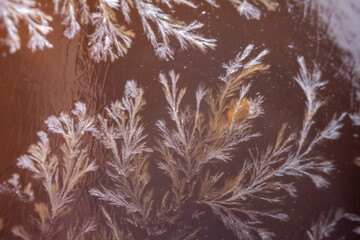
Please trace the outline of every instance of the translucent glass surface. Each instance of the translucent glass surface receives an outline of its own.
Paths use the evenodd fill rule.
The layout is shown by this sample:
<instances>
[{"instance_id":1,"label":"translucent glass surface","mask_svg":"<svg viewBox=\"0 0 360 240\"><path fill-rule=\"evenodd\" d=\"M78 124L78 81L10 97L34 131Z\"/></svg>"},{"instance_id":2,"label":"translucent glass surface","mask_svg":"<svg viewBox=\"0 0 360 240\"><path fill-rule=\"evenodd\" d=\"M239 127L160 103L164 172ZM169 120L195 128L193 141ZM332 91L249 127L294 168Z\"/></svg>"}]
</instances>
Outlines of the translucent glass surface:
<instances>
[{"instance_id":1,"label":"translucent glass surface","mask_svg":"<svg viewBox=\"0 0 360 240\"><path fill-rule=\"evenodd\" d=\"M360 141L359 137L360 115L360 3L356 0L283 0L77 0L0 0L0 239L311 239L356 239L360 233Z\"/></svg>"}]
</instances>

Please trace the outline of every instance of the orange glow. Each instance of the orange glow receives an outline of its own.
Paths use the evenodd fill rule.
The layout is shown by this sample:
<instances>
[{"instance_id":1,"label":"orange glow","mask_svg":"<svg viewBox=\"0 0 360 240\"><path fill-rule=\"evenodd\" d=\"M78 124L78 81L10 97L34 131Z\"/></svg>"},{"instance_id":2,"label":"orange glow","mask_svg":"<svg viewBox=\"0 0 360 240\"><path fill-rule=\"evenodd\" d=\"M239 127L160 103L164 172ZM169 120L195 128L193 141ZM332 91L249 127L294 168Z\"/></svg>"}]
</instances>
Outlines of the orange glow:
<instances>
[{"instance_id":1,"label":"orange glow","mask_svg":"<svg viewBox=\"0 0 360 240\"><path fill-rule=\"evenodd\" d=\"M237 110L236 115L234 121L239 121L243 120L248 116L250 107L250 103L248 99L245 98L241 101L239 109ZM231 107L227 112L227 119L228 123L231 123L234 113L236 106L236 102L234 99L231 103Z\"/></svg>"}]
</instances>

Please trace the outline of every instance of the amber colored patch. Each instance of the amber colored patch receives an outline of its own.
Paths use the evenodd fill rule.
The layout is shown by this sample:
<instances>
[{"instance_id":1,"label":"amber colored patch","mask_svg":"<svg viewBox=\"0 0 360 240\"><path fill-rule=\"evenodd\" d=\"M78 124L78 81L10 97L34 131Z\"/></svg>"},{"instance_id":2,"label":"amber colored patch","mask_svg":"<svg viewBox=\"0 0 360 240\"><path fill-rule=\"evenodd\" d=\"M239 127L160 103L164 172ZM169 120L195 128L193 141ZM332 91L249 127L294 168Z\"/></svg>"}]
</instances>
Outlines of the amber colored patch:
<instances>
[{"instance_id":1,"label":"amber colored patch","mask_svg":"<svg viewBox=\"0 0 360 240\"><path fill-rule=\"evenodd\" d=\"M243 120L248 116L250 108L250 103L248 99L244 98L241 102L240 106L237 112L236 113L234 121L239 121ZM227 111L227 119L228 123L231 123L234 113L236 106L236 102L235 100L231 102L232 107Z\"/></svg>"}]
</instances>

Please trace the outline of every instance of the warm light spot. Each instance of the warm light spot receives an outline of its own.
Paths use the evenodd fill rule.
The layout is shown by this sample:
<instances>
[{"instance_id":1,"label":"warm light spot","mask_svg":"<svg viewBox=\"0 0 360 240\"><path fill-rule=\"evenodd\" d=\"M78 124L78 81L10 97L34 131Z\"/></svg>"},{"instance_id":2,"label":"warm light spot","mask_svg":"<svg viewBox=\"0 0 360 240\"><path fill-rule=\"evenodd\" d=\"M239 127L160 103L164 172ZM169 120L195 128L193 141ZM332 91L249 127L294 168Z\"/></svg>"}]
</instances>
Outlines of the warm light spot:
<instances>
[{"instance_id":1,"label":"warm light spot","mask_svg":"<svg viewBox=\"0 0 360 240\"><path fill-rule=\"evenodd\" d=\"M236 113L234 121L239 121L243 120L248 116L250 108L250 103L248 99L245 98L241 100L240 106ZM229 104L231 104L231 108L227 111L227 119L228 123L231 123L234 113L236 106L236 100L234 100Z\"/></svg>"}]
</instances>

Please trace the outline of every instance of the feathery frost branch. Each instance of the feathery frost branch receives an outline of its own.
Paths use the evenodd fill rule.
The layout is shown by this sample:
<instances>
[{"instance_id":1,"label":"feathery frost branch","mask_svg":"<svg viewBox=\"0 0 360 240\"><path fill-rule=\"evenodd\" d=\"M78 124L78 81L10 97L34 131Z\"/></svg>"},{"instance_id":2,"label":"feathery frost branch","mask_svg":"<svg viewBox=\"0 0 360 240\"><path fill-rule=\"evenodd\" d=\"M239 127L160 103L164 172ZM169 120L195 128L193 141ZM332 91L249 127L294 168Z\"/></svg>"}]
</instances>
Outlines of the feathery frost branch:
<instances>
[{"instance_id":1,"label":"feathery frost branch","mask_svg":"<svg viewBox=\"0 0 360 240\"><path fill-rule=\"evenodd\" d=\"M250 44L224 67L224 75L220 77L216 87L210 88L200 85L196 91L193 106L184 106L183 101L187 93L185 88L181 88L180 75L172 71L158 74L167 104L169 119L156 121L157 134L155 146L149 146L141 113L145 105L144 90L133 81L127 81L122 99L114 102L96 117L88 115L85 104L77 102L71 116L62 112L59 117L51 116L45 121L50 132L58 134L62 142L60 149L55 148L45 132L38 132L40 141L29 148L28 153L18 158L18 166L30 171L33 177L40 180L44 187L47 199L39 201L35 195L34 211L37 215L35 223L39 233L29 234L28 227L19 225L12 229L14 234L24 239L49 239L60 237L71 239L80 239L91 232L96 239L139 239L144 237L151 239L197 239L206 236L206 229L201 226L202 221L211 214L217 217L230 232L239 239L271 239L276 235L263 224L268 219L279 221L290 221L282 206L285 201L298 196L296 182L301 179L309 178L318 190L330 186L327 177L334 169L333 162L317 154L316 148L324 142L338 139L346 113L336 114L323 126L314 127L315 120L324 103L319 93L327 84L321 80L321 72L315 67L313 71L308 70L303 57L298 58L299 72L294 78L305 98L304 120L299 127L288 128L285 122L272 143L261 151L254 140L262 135L253 129L254 121L264 114L262 96L250 97L251 82L270 68L263 62L269 50L260 51ZM96 168L95 162L89 159L89 149L84 140L89 131L93 137L94 141L104 148L104 158L100 159L97 165L104 168L87 193L102 207L97 212L103 223L97 221L99 230L94 232L95 222L92 217L85 221L77 218L64 227L60 221L72 206L78 189L86 183L79 181ZM309 237L331 233L333 226L330 220L323 221L307 233ZM0 185L0 190L17 193L22 191L16 174L12 179ZM159 189L153 189L151 185L151 172L165 182ZM104 0L108 7L127 8L118 1ZM233 173L228 173L222 168L232 162L238 166ZM158 0L168 6L189 1ZM338 214L341 218L358 219L356 215ZM245 142L246 153L236 154ZM153 169L155 163L159 169Z\"/></svg>"},{"instance_id":2,"label":"feathery frost branch","mask_svg":"<svg viewBox=\"0 0 360 240\"><path fill-rule=\"evenodd\" d=\"M200 49L203 53L209 49L214 49L216 45L216 40L203 37L198 32L203 26L203 24L195 21L187 25L183 22L175 19L169 14L165 13L161 7L166 6L167 9L174 10L177 5L184 5L191 8L198 8L191 0L162 0L158 1L136 0L101 0L94 2L94 6L89 6L88 1L84 0L75 1L73 0L53 0L55 14L59 14L63 19L61 23L64 27L64 36L70 39L74 38L81 28L90 25L94 25L94 32L89 34L89 49L91 58L97 62L110 60L111 61L124 56L128 51L132 44L132 40L135 36L132 30L128 30L125 25L131 25L130 11L135 10L140 17L145 33L153 46L157 55L162 59L172 59L174 52L170 44L170 37L176 39L180 45L181 49L187 49L191 46ZM30 35L28 46L32 51L41 50L46 47L51 48L52 44L46 39L46 35L53 30L49 25L49 21L52 21L52 17L46 14L36 7L36 0L4 0L0 2L0 21L2 27L4 27L7 34L5 38L1 39L1 43L7 45L12 53L20 49L19 22L22 21L26 24ZM119 23L117 17L118 11L124 16L125 22ZM89 9L97 9L94 13ZM153 30L155 25L158 30Z\"/></svg>"},{"instance_id":3,"label":"feathery frost branch","mask_svg":"<svg viewBox=\"0 0 360 240\"><path fill-rule=\"evenodd\" d=\"M267 10L271 11L275 11L279 5L276 0L249 0L253 3L249 3L248 0L229 0L239 13L239 14L244 16L248 19L260 19L261 15L261 11L258 7L259 3L263 5Z\"/></svg>"},{"instance_id":4,"label":"feathery frost branch","mask_svg":"<svg viewBox=\"0 0 360 240\"><path fill-rule=\"evenodd\" d=\"M170 45L169 36L173 37L177 39L180 45L181 49L186 49L190 46L198 47L203 52L210 48L215 49L215 40L205 38L195 32L203 26L203 24L196 22L186 25L182 22L173 19L171 15L167 14L153 1L135 0L124 0L120 1L116 0L111 1L107 0L100 0L100 5L98 6L99 12L92 14L93 21L96 28L95 32L90 37L90 50L92 58L96 61L106 61L108 56L112 62L117 58L125 55L130 47L135 34L130 30L126 30L125 26L120 26L116 20L116 11L120 10L127 24L131 23L130 13L131 9L135 9L140 17L144 31L155 50L156 54L162 59L172 59L174 53ZM190 1L181 0L183 1L174 1L177 4L182 4L193 8L197 7ZM167 1L156 1L165 4L168 8L173 9L174 7L173 1L166 0ZM152 25L156 25L159 38L153 29Z\"/></svg>"},{"instance_id":5,"label":"feathery frost branch","mask_svg":"<svg viewBox=\"0 0 360 240\"><path fill-rule=\"evenodd\" d=\"M11 178L4 182L0 184L0 194L12 194L20 200L24 202L30 202L34 200L34 195L31 182L29 182L22 190L22 185L19 181L20 176L16 173L14 173Z\"/></svg>"},{"instance_id":6,"label":"feathery frost branch","mask_svg":"<svg viewBox=\"0 0 360 240\"><path fill-rule=\"evenodd\" d=\"M77 1L71 0L66 0L62 1L58 0L53 0L54 4L54 10L56 14L60 14L64 18L61 24L65 26L64 36L70 39L74 38L74 37L80 30L80 24L85 25L89 24L92 20L90 12L90 8L88 5L86 0L81 0Z\"/></svg>"},{"instance_id":7,"label":"feathery frost branch","mask_svg":"<svg viewBox=\"0 0 360 240\"><path fill-rule=\"evenodd\" d=\"M252 161L244 161L242 169L236 177L225 180L221 188L214 188L221 180L223 175L219 173L211 177L208 172L202 183L199 196L202 203L210 206L212 210L223 222L226 227L232 230L239 239L255 239L255 235L265 238L272 238L273 234L269 231L260 227L262 217L268 217L284 221L288 221L288 216L280 210L261 211L254 209L253 200L260 201L272 205L282 203L284 198L282 193L286 193L293 197L297 197L296 189L292 182L286 182L284 177L309 177L318 189L329 186L323 175L329 174L333 169L332 161L311 157L310 154L316 145L323 141L337 139L340 135L339 130L343 126L341 122L346 114L333 118L324 130L318 132L313 139L309 139L309 133L313 124L313 118L323 102L318 98L317 90L326 84L320 81L320 73L316 70L311 74L307 71L304 60L299 57L300 72L295 79L305 93L307 110L305 112L305 117L300 135L300 139L296 145L295 141L297 133L292 133L286 137L286 125L282 126L274 145L270 145L264 153L251 151ZM252 48L250 46L226 67L227 71L223 81L234 72L234 66L239 65L243 58L248 56ZM258 63L258 59L253 62Z\"/></svg>"},{"instance_id":8,"label":"feathery frost branch","mask_svg":"<svg viewBox=\"0 0 360 240\"><path fill-rule=\"evenodd\" d=\"M307 237L308 235L309 240L321 240L330 238L332 233L334 232L337 224L343 219L345 219L353 222L360 223L360 217L354 214L349 213L345 213L343 209L338 209L334 212L330 210L328 214L322 214L317 222L314 222L311 227L307 232ZM360 228L358 225L358 227L354 229L355 234L360 235Z\"/></svg>"},{"instance_id":9,"label":"feathery frost branch","mask_svg":"<svg viewBox=\"0 0 360 240\"><path fill-rule=\"evenodd\" d=\"M214 214L219 216L227 228L231 229L240 239L246 223L239 220L233 210L236 206L221 207L221 203L210 196L218 182L223 178L223 173L219 172L211 176L208 168L210 163L215 164L232 160L232 153L239 143L248 141L260 135L251 131L251 120L261 115L263 111L261 107L262 98L249 99L245 97L251 85L244 83L260 72L266 71L269 66L261 63L262 58L269 52L265 50L249 59L254 47L250 45L227 65L225 65L226 71L225 76L220 78L219 88L214 91L206 90L201 85L196 93L196 109L195 113L188 107L183 110L180 108L182 99L185 94L185 89L178 90L177 84L179 77L173 71L169 72L170 82L164 74L160 74L160 82L163 86L164 93L169 105L169 114L175 125L175 129L169 129L163 121L158 121L157 126L162 137L158 145L158 150L162 156L159 166L172 179L172 188L173 202L171 206L175 220L185 204L194 197L198 198L198 203L210 205ZM201 105L208 105L209 112L201 112ZM227 179L225 185L232 186L236 181ZM228 204L237 201L236 197L228 200ZM261 234L269 235L266 231L258 229ZM200 183L199 193L193 192ZM222 196L227 195L224 191Z\"/></svg>"},{"instance_id":10,"label":"feathery frost branch","mask_svg":"<svg viewBox=\"0 0 360 240\"><path fill-rule=\"evenodd\" d=\"M91 131L94 126L94 118L88 116L86 107L84 103L77 102L71 116L66 113L62 112L59 117L53 116L49 117L45 122L47 124L49 131L61 135L63 139L59 154L52 150L48 136L44 131L37 132L40 140L37 144L31 145L28 150L28 154L20 157L17 164L20 168L24 168L33 173L34 178L38 179L43 182L43 186L48 197L48 202L35 202L34 210L38 216L37 227L40 231L39 239L46 239L55 237L60 228L58 220L68 212L71 203L74 199L74 194L81 181L88 173L96 170L95 162L89 159L88 152L88 147L84 147L82 141L86 133ZM12 229L14 234L26 240L26 229L22 226L17 226ZM84 228L87 232L94 228L90 223ZM71 229L69 234L75 233L75 229Z\"/></svg>"},{"instance_id":11,"label":"feathery frost branch","mask_svg":"<svg viewBox=\"0 0 360 240\"><path fill-rule=\"evenodd\" d=\"M200 50L204 52L208 49L214 49L216 40L212 39L207 39L193 32L199 29L204 25L195 21L189 25L185 25L181 22L174 19L168 14L164 13L163 10L151 3L146 1L136 0L135 5L141 19L143 25L143 29L155 50L157 55L162 59L173 59L173 51L170 46L169 37L171 36L175 37L178 41L180 45L181 49L187 49L189 45L199 48ZM157 37L149 22L149 21L153 22L157 27L161 39L160 43Z\"/></svg>"},{"instance_id":12,"label":"feathery frost branch","mask_svg":"<svg viewBox=\"0 0 360 240\"><path fill-rule=\"evenodd\" d=\"M96 226L96 224L95 219L87 219L80 223L79 222L79 221L74 225L70 227L70 229L67 233L67 240L79 240L84 239L84 235L91 232L95 230Z\"/></svg>"},{"instance_id":13,"label":"feathery frost branch","mask_svg":"<svg viewBox=\"0 0 360 240\"><path fill-rule=\"evenodd\" d=\"M100 5L98 6L99 12L94 13L90 16L92 16L93 22L96 27L94 33L90 35L90 40L89 44L90 48L90 55L96 62L100 62L101 60L106 61L109 56L111 61L113 61L117 58L125 55L130 47L132 42L132 38L136 36L131 30L127 30L124 26L119 25L116 20L116 14L115 10L117 10L119 6L115 0L114 2L110 1L100 0Z\"/></svg>"},{"instance_id":14,"label":"feathery frost branch","mask_svg":"<svg viewBox=\"0 0 360 240\"><path fill-rule=\"evenodd\" d=\"M145 104L143 96L143 89L138 87L134 81L127 81L125 88L125 94L121 101L117 101L111 104L110 108L106 108L107 118L98 115L99 128L93 129L92 133L111 152L111 156L106 173L114 184L114 187L101 186L100 188L90 190L90 194L110 204L126 210L127 218L112 219L103 207L103 213L106 218L115 238L119 239L120 234L117 226L121 226L124 230L129 225L145 230L150 234L156 234L151 232L151 223L149 215L152 208L153 202L152 198L153 190L149 189L148 185L150 178L148 171L148 153L152 151L147 145L140 113Z\"/></svg>"},{"instance_id":15,"label":"feathery frost branch","mask_svg":"<svg viewBox=\"0 0 360 240\"><path fill-rule=\"evenodd\" d=\"M13 53L20 49L21 43L19 33L19 25L22 21L26 26L28 30L29 34L29 38L27 46L33 52L37 50L42 50L45 48L52 48L52 44L44 37L53 30L49 25L49 22L52 21L52 17L46 14L36 7L36 3L35 0L2 0L0 3L0 27L5 28L6 34L5 39L0 39L0 44L3 44L9 47L10 53Z\"/></svg>"},{"instance_id":16,"label":"feathery frost branch","mask_svg":"<svg viewBox=\"0 0 360 240\"><path fill-rule=\"evenodd\" d=\"M173 12L179 4L195 10L199 6L191 0L100 0L93 2L82 0L77 1L71 0L52 0L54 7L54 13L60 15L62 19L61 23L64 27L64 37L72 39L83 29L90 25L94 27L94 31L88 34L90 57L96 62L114 60L127 54L128 50L132 46L132 41L135 36L134 32L129 28L132 24L131 13L136 12L140 18L144 32L154 48L156 55L161 59L174 59L174 48L171 43L171 38L176 39L183 51L191 47L197 48L203 52L216 47L216 40L202 36L199 32L204 25L196 20L188 24L176 19L169 12ZM21 20L27 25L30 35L28 46L32 51L53 47L45 37L53 29L48 25L52 17L42 12L36 5L36 0L2 0L0 4L0 20L8 35L1 42L9 47L11 54L21 48L18 26ZM273 11L277 9L278 3L274 0L238 0L229 0L239 13L249 19L259 19L261 15L260 7L264 7L268 10ZM211 7L220 7L216 0L205 0ZM117 16L119 12L125 19L122 23Z\"/></svg>"}]
</instances>

